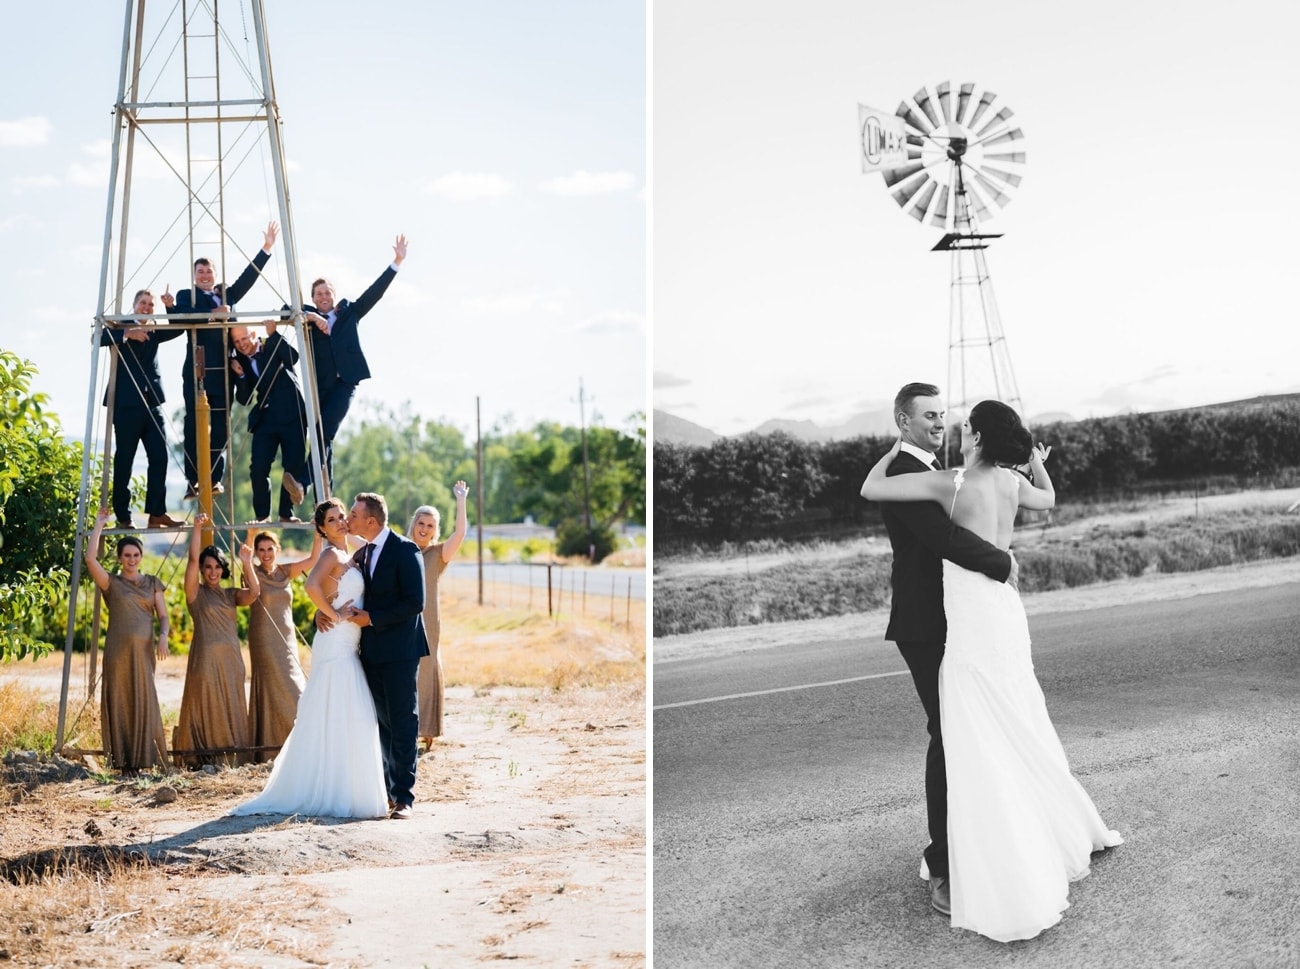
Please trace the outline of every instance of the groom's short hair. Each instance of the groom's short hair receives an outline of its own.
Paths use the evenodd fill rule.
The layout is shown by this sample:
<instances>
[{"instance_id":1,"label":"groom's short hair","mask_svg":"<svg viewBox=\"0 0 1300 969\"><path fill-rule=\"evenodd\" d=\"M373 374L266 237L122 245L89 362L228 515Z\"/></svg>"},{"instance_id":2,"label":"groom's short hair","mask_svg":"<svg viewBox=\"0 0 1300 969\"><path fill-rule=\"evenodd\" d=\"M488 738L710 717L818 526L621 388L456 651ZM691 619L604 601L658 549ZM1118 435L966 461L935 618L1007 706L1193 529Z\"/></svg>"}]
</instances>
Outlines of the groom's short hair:
<instances>
[{"instance_id":1,"label":"groom's short hair","mask_svg":"<svg viewBox=\"0 0 1300 969\"><path fill-rule=\"evenodd\" d=\"M386 526L387 522L388 512L384 496L374 493L360 493L355 497L355 502L363 504L369 515L377 520L381 528Z\"/></svg>"},{"instance_id":2,"label":"groom's short hair","mask_svg":"<svg viewBox=\"0 0 1300 969\"><path fill-rule=\"evenodd\" d=\"M893 414L896 424L898 415L903 412L912 417L912 406L915 399L922 396L937 397L941 394L938 387L932 384L916 382L906 384L900 389L894 401Z\"/></svg>"}]
</instances>

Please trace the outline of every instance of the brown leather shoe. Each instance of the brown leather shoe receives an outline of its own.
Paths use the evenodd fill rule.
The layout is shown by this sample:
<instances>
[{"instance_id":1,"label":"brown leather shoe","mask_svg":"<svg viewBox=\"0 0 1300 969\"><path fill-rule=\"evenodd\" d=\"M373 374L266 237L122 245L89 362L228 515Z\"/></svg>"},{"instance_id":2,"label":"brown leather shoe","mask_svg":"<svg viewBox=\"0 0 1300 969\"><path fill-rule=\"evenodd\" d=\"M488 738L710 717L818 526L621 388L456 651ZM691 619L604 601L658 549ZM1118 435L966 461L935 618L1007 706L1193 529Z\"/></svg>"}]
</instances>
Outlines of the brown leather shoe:
<instances>
[{"instance_id":1,"label":"brown leather shoe","mask_svg":"<svg viewBox=\"0 0 1300 969\"><path fill-rule=\"evenodd\" d=\"M172 518L169 514L165 513L161 515L150 515L148 521L148 528L173 528L184 527L185 522Z\"/></svg>"},{"instance_id":2,"label":"brown leather shoe","mask_svg":"<svg viewBox=\"0 0 1300 969\"><path fill-rule=\"evenodd\" d=\"M403 804L397 804L392 810L390 814L390 819L410 819L413 815L413 809L411 805Z\"/></svg>"},{"instance_id":3,"label":"brown leather shoe","mask_svg":"<svg viewBox=\"0 0 1300 969\"><path fill-rule=\"evenodd\" d=\"M945 876L931 877L929 882L932 908L946 916L951 916L951 907L949 878Z\"/></svg>"},{"instance_id":4,"label":"brown leather shoe","mask_svg":"<svg viewBox=\"0 0 1300 969\"><path fill-rule=\"evenodd\" d=\"M292 502L295 506L301 504L305 496L305 489L290 472L286 471L282 475L281 484L288 494Z\"/></svg>"}]
</instances>

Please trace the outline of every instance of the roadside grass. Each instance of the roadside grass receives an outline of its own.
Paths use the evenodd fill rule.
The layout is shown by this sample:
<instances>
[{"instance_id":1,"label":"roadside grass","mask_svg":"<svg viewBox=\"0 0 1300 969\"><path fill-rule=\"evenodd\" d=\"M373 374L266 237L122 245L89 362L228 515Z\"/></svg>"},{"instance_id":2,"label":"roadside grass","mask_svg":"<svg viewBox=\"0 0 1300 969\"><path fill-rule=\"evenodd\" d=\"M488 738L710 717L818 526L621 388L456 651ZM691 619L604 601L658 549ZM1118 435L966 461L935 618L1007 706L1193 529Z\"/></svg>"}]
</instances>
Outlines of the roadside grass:
<instances>
[{"instance_id":1,"label":"roadside grass","mask_svg":"<svg viewBox=\"0 0 1300 969\"><path fill-rule=\"evenodd\" d=\"M691 567L674 568L679 559L657 560L654 578L653 635L664 636L715 628L832 616L867 611L889 604L892 555L865 553L850 557L839 554L808 555L802 547L788 546L752 555L745 573L711 575ZM1020 586L1023 593L1072 587L1157 572L1184 572L1300 554L1300 518L1275 507L1237 511L1117 527L1100 525L1070 537L1053 537L1050 531L1032 545L1012 546L1020 563ZM701 554L687 554L682 565L697 565ZM1124 511L1142 510L1125 502ZM722 551L734 560L734 548Z\"/></svg>"}]
</instances>

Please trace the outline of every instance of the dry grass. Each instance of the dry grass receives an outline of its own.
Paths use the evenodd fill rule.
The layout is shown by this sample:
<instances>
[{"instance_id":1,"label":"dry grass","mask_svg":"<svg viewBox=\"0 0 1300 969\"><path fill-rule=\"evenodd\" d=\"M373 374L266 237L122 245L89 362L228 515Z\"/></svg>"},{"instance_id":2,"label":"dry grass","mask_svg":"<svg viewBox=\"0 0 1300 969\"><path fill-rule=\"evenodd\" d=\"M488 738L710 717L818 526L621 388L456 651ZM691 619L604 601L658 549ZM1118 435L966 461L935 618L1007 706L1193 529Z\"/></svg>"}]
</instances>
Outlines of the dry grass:
<instances>
[{"instance_id":1,"label":"dry grass","mask_svg":"<svg viewBox=\"0 0 1300 969\"><path fill-rule=\"evenodd\" d=\"M247 854L155 851L153 861L144 854L154 811L183 807L196 817L214 816L263 788L270 765L204 772L147 772L130 778L92 770L83 764L48 755L55 733L64 656L56 654L0 670L0 751L42 751L41 758L11 752L0 769L0 962L67 966L226 965L276 967L326 964L330 918L323 894L257 865ZM610 702L632 694L645 695L644 603L639 603L639 628L630 631L596 619L566 618L560 622L527 610L493 609L444 596L442 651L449 684L487 690L500 685L559 691L560 702L577 704L583 688L596 686ZM97 700L85 701L85 659L75 656L68 707L68 745L95 749L101 743ZM424 801L467 796L465 781L438 750L422 759L419 792ZM160 665L158 679L165 717L174 720L185 657L173 657ZM256 881L258 906L228 904L232 893L246 896L250 879ZM597 719L599 705L584 698L582 717ZM346 858L330 857L327 867L345 864ZM310 651L302 650L304 667L310 667Z\"/></svg>"},{"instance_id":2,"label":"dry grass","mask_svg":"<svg viewBox=\"0 0 1300 969\"><path fill-rule=\"evenodd\" d=\"M268 879L258 895L261 905L277 912L272 920L261 910L228 905L219 885L197 878L191 870L173 869L123 857L120 853L100 852L66 856L65 863L42 874L19 875L15 880L0 881L0 960L36 965L119 967L165 964L271 966L277 964L325 964L321 894L284 880Z\"/></svg>"}]
</instances>

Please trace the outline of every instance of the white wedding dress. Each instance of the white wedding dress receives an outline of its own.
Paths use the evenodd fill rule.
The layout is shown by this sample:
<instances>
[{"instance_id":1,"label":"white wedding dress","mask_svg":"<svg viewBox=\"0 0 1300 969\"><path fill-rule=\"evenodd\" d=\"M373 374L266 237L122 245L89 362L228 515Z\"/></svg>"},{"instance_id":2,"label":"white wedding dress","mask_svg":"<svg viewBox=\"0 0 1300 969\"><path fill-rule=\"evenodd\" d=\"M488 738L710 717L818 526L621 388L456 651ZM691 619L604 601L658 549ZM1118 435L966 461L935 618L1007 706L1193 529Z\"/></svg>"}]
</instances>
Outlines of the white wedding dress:
<instances>
[{"instance_id":1,"label":"white wedding dress","mask_svg":"<svg viewBox=\"0 0 1300 969\"><path fill-rule=\"evenodd\" d=\"M276 758L266 786L260 795L230 811L231 815L268 814L293 814L318 817L375 818L387 816L387 799L375 707L357 652L361 629L355 623L339 623L326 633L317 632L312 645L312 661L306 687L299 700L294 727ZM358 568L349 568L340 578L333 605L351 600L361 608L365 583Z\"/></svg>"},{"instance_id":2,"label":"white wedding dress","mask_svg":"<svg viewBox=\"0 0 1300 969\"><path fill-rule=\"evenodd\" d=\"M951 924L1003 942L1031 938L1058 922L1068 905L1068 883L1088 875L1091 852L1123 843L1119 833L1106 827L1087 793L1072 775L1033 669L1026 616L1017 590L944 560L943 577L948 636L939 676L941 721L947 773Z\"/></svg>"}]
</instances>

